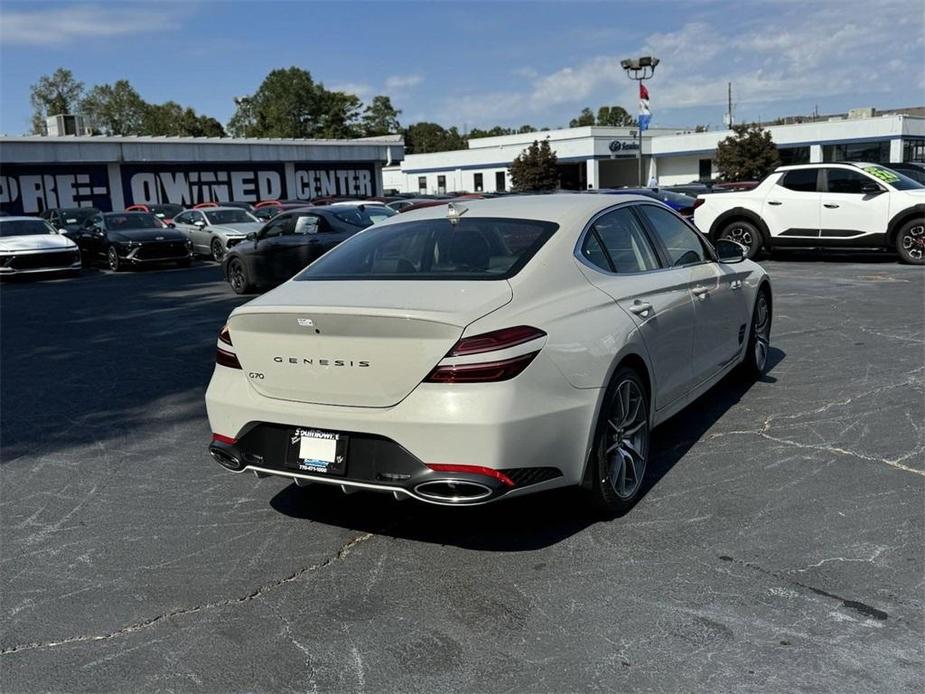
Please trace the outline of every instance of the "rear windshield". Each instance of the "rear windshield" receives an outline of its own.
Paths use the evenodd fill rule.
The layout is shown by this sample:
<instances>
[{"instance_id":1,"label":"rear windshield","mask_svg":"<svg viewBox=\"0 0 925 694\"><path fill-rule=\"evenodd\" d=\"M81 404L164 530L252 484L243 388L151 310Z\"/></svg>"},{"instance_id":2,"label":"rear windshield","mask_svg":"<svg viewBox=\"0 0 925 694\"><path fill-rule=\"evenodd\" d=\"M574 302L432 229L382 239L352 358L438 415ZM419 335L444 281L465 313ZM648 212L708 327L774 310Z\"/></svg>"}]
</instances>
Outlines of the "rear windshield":
<instances>
[{"instance_id":1,"label":"rear windshield","mask_svg":"<svg viewBox=\"0 0 925 694\"><path fill-rule=\"evenodd\" d=\"M382 221L396 214L395 211L381 205L374 205L359 207L352 207L344 205L336 207L333 213L336 218L346 223L356 227L365 228Z\"/></svg>"},{"instance_id":2,"label":"rear windshield","mask_svg":"<svg viewBox=\"0 0 925 694\"><path fill-rule=\"evenodd\" d=\"M354 236L311 265L297 276L296 280L476 280L507 279L521 270L558 228L556 224L542 221L502 218L462 218L455 227L446 219L430 219L387 225Z\"/></svg>"},{"instance_id":3,"label":"rear windshield","mask_svg":"<svg viewBox=\"0 0 925 694\"><path fill-rule=\"evenodd\" d=\"M183 207L179 205L167 204L155 204L147 206L149 211L160 219L167 217L171 218L179 214L183 211Z\"/></svg>"}]
</instances>

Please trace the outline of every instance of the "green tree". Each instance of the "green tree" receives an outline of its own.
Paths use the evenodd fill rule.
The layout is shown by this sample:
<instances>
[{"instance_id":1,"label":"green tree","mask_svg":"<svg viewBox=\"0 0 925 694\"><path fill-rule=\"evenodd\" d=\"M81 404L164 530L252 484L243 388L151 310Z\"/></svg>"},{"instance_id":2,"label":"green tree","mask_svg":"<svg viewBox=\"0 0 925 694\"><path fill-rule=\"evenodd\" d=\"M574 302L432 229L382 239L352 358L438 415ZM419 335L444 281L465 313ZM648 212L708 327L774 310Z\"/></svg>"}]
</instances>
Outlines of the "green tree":
<instances>
[{"instance_id":1,"label":"green tree","mask_svg":"<svg viewBox=\"0 0 925 694\"><path fill-rule=\"evenodd\" d=\"M81 109L91 128L96 132L106 135L134 135L147 134L144 127L147 104L127 80L119 80L111 85L105 84L93 86L81 103Z\"/></svg>"},{"instance_id":2,"label":"green tree","mask_svg":"<svg viewBox=\"0 0 925 694\"><path fill-rule=\"evenodd\" d=\"M616 105L612 106L601 106L598 110L596 125L600 126L630 126L635 125L635 119L621 106Z\"/></svg>"},{"instance_id":3,"label":"green tree","mask_svg":"<svg viewBox=\"0 0 925 694\"><path fill-rule=\"evenodd\" d=\"M526 149L512 162L510 168L513 190L518 191L535 191L555 189L559 184L559 174L557 168L557 156L550 146L548 140L544 139L540 142L536 141Z\"/></svg>"},{"instance_id":4,"label":"green tree","mask_svg":"<svg viewBox=\"0 0 925 694\"><path fill-rule=\"evenodd\" d=\"M577 118L571 119L568 126L572 128L576 127L591 126L595 125L595 116L589 107L585 107Z\"/></svg>"},{"instance_id":5,"label":"green tree","mask_svg":"<svg viewBox=\"0 0 925 694\"><path fill-rule=\"evenodd\" d=\"M317 136L322 126L322 118L325 105L322 101L320 85L316 85L308 71L294 67L272 70L265 78L254 94L240 99L237 108L228 125L229 131L236 136L290 138L309 138Z\"/></svg>"},{"instance_id":6,"label":"green tree","mask_svg":"<svg viewBox=\"0 0 925 694\"><path fill-rule=\"evenodd\" d=\"M48 116L64 114L72 114L77 112L83 93L84 87L83 83L76 80L70 70L63 68L59 68L51 75L42 75L37 82L30 87L30 101L33 109L32 124L32 133L37 134L46 134L47 130L45 120Z\"/></svg>"},{"instance_id":7,"label":"green tree","mask_svg":"<svg viewBox=\"0 0 925 694\"><path fill-rule=\"evenodd\" d=\"M524 124L517 129L517 133L522 134L536 132L536 128L528 124Z\"/></svg>"},{"instance_id":8,"label":"green tree","mask_svg":"<svg viewBox=\"0 0 925 694\"><path fill-rule=\"evenodd\" d=\"M716 154L716 164L722 178L727 181L758 180L764 177L780 164L778 151L769 131L763 129L757 124L733 125L733 134L718 143Z\"/></svg>"},{"instance_id":9,"label":"green tree","mask_svg":"<svg viewBox=\"0 0 925 694\"><path fill-rule=\"evenodd\" d=\"M415 154L463 149L466 147L466 141L460 134L455 126L448 129L445 129L437 123L427 122L422 122L409 125L404 131L405 149L406 154Z\"/></svg>"},{"instance_id":10,"label":"green tree","mask_svg":"<svg viewBox=\"0 0 925 694\"><path fill-rule=\"evenodd\" d=\"M326 139L342 139L358 137L360 133L359 115L362 104L359 98L354 95L336 91L327 91L319 83L317 94L320 110L317 121L317 126L311 136Z\"/></svg>"},{"instance_id":11,"label":"green tree","mask_svg":"<svg viewBox=\"0 0 925 694\"><path fill-rule=\"evenodd\" d=\"M184 108L175 102L169 101L162 104L147 104L143 121L142 134L149 135L201 137L223 137L225 132L220 122L211 117L197 114L192 108Z\"/></svg>"},{"instance_id":12,"label":"green tree","mask_svg":"<svg viewBox=\"0 0 925 694\"><path fill-rule=\"evenodd\" d=\"M401 128L398 118L401 111L394 108L388 96L379 95L374 97L369 105L364 109L361 121L361 128L364 135L368 137L399 133Z\"/></svg>"}]
</instances>

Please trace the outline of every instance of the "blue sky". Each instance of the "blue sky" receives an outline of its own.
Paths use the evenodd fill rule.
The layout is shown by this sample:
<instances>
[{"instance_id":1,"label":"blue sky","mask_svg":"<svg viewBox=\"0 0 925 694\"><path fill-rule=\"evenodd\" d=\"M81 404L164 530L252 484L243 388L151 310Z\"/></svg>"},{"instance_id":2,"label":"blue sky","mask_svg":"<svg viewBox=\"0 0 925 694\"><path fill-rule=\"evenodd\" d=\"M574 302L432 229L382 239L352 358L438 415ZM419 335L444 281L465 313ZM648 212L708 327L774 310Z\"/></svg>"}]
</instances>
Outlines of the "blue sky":
<instances>
[{"instance_id":1,"label":"blue sky","mask_svg":"<svg viewBox=\"0 0 925 694\"><path fill-rule=\"evenodd\" d=\"M233 97L253 92L267 72L276 67L301 66L328 87L349 90L364 98L385 92L402 111L401 123L429 120L465 128L507 125L563 126L585 106L618 103L635 112L637 93L618 65L621 58L646 52L662 58L654 79L649 83L654 125L687 126L700 123L718 127L725 109L726 82L732 81L736 117L745 120L811 112L816 104L823 113L870 105L884 108L925 104L925 12L919 0L808 1L558 2L188 2L3 2L0 13L0 132L17 135L29 129L29 85L59 66L69 67L86 86L127 78L149 102L176 101L226 122L233 112Z\"/></svg>"}]
</instances>

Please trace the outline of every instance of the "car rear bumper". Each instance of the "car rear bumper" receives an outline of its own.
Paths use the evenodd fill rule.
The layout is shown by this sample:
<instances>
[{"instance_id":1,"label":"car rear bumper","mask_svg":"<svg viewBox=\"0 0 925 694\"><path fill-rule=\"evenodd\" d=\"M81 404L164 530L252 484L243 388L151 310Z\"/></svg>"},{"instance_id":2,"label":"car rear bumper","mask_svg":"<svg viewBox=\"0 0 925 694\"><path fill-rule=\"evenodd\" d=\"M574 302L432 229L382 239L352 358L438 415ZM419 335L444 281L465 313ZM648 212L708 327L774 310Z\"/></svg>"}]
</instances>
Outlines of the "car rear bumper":
<instances>
[{"instance_id":1,"label":"car rear bumper","mask_svg":"<svg viewBox=\"0 0 925 694\"><path fill-rule=\"evenodd\" d=\"M542 354L524 373L509 382L478 384L421 384L399 404L386 408L328 406L279 400L261 396L248 384L246 372L217 365L205 398L211 427L222 440L213 441L209 449L217 460L224 454L234 459L227 469L283 476L296 480L378 490L431 503L481 503L555 487L577 484L581 481L600 393L599 389L575 389ZM321 475L287 466L286 451L289 436L296 427L344 433L349 437L346 470L344 476ZM425 483L454 482L485 487L484 497L455 501L436 499L448 490L435 486L431 496ZM499 472L514 484L508 484L493 473ZM469 466L470 471L461 471L457 466Z\"/></svg>"}]
</instances>

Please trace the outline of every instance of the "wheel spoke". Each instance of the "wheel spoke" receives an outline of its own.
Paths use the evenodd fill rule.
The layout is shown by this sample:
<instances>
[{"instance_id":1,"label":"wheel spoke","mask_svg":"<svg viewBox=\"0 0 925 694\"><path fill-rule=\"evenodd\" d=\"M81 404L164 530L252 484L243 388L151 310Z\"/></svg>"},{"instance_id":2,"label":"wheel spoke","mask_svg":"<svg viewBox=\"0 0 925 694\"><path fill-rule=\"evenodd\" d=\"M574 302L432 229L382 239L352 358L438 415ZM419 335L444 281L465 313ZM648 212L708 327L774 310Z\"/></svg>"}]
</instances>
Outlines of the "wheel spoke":
<instances>
[{"instance_id":1,"label":"wheel spoke","mask_svg":"<svg viewBox=\"0 0 925 694\"><path fill-rule=\"evenodd\" d=\"M631 436L638 432L645 424L645 420L641 420L630 428L624 430L624 436L627 437Z\"/></svg>"}]
</instances>

